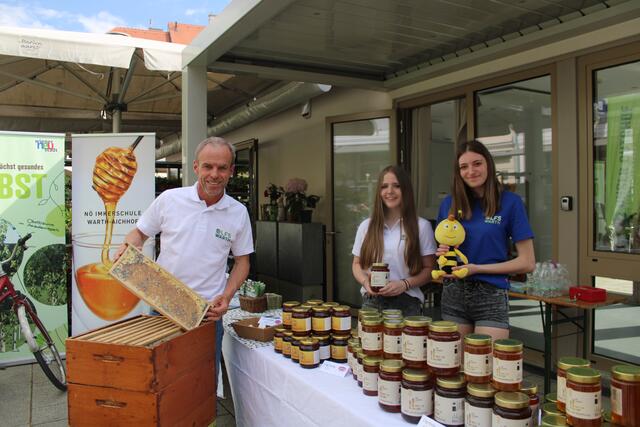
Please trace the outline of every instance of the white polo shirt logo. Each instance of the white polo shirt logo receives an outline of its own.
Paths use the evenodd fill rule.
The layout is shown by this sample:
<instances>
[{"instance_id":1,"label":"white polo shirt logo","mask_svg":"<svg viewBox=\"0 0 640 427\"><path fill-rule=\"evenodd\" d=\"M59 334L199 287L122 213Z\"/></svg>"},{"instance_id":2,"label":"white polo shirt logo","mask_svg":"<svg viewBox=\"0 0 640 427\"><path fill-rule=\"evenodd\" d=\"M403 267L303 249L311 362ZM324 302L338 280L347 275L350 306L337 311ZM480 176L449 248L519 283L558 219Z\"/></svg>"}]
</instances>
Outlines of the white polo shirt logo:
<instances>
[{"instance_id":1,"label":"white polo shirt logo","mask_svg":"<svg viewBox=\"0 0 640 427\"><path fill-rule=\"evenodd\" d=\"M215 235L216 237L226 241L229 242L231 242L231 233L228 232L220 229L221 228L216 228L216 231Z\"/></svg>"}]
</instances>

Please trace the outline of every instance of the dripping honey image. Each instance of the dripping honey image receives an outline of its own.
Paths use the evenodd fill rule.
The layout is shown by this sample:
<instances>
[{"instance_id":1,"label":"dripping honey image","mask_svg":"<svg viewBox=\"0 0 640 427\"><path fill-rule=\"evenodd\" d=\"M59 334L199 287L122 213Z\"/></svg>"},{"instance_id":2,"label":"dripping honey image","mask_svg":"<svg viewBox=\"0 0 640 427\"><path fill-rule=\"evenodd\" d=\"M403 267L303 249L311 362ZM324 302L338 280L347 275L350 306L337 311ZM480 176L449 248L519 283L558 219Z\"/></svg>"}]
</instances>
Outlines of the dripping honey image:
<instances>
[{"instance_id":1,"label":"dripping honey image","mask_svg":"<svg viewBox=\"0 0 640 427\"><path fill-rule=\"evenodd\" d=\"M116 147L110 147L106 149L96 157L92 178L92 187L97 193L103 202L105 211L105 232L100 258L96 262L85 265L75 271L78 290L87 307L95 314L105 320L116 320L130 312L140 300L107 273L112 264L109 255L109 249L111 245L117 203L128 190L135 175L138 167L134 151L144 136L138 136L132 145L126 148Z\"/></svg>"}]
</instances>

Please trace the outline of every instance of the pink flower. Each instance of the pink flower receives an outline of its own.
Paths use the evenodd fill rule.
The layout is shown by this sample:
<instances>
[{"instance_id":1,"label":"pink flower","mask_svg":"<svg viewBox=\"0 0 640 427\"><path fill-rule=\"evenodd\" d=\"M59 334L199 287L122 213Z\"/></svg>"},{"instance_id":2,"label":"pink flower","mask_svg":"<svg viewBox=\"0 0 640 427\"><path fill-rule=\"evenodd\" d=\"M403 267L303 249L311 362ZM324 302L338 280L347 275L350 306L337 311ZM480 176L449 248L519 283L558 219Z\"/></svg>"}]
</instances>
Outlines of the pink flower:
<instances>
[{"instance_id":1,"label":"pink flower","mask_svg":"<svg viewBox=\"0 0 640 427\"><path fill-rule=\"evenodd\" d=\"M286 192L291 193L304 193L307 189L307 181L301 178L290 178L286 185Z\"/></svg>"}]
</instances>

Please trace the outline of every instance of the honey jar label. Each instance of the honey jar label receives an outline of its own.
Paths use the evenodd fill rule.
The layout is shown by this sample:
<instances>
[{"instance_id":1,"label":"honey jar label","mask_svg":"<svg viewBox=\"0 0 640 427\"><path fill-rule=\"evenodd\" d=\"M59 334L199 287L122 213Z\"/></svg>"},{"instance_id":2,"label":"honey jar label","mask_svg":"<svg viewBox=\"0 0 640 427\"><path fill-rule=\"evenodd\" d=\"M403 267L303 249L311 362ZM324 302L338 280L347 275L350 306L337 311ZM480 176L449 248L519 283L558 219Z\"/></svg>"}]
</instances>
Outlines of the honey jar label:
<instances>
[{"instance_id":1,"label":"honey jar label","mask_svg":"<svg viewBox=\"0 0 640 427\"><path fill-rule=\"evenodd\" d=\"M372 288L375 287L385 287L389 280L389 272L387 271L373 271L371 272L370 281L370 285Z\"/></svg>"},{"instance_id":2,"label":"honey jar label","mask_svg":"<svg viewBox=\"0 0 640 427\"><path fill-rule=\"evenodd\" d=\"M429 340L428 343L427 362L429 366L440 368L452 368L459 367L461 362L460 359L460 341L449 341L445 342L433 340Z\"/></svg>"},{"instance_id":3,"label":"honey jar label","mask_svg":"<svg viewBox=\"0 0 640 427\"><path fill-rule=\"evenodd\" d=\"M322 332L326 332L331 330L331 317L319 318L315 318L315 316L312 320L312 330L315 331Z\"/></svg>"},{"instance_id":4,"label":"honey jar label","mask_svg":"<svg viewBox=\"0 0 640 427\"><path fill-rule=\"evenodd\" d=\"M283 310L282 315L282 321L283 325L291 325L291 319L292 321L291 312L284 312Z\"/></svg>"},{"instance_id":5,"label":"honey jar label","mask_svg":"<svg viewBox=\"0 0 640 427\"><path fill-rule=\"evenodd\" d=\"M287 342L283 340L282 349L282 353L285 355L290 355L291 353L291 347L292 347L290 342Z\"/></svg>"},{"instance_id":6,"label":"honey jar label","mask_svg":"<svg viewBox=\"0 0 640 427\"><path fill-rule=\"evenodd\" d=\"M393 336L395 335L386 335L386 333L383 337L383 348L385 353L394 354L402 354L402 335Z\"/></svg>"},{"instance_id":7,"label":"honey jar label","mask_svg":"<svg viewBox=\"0 0 640 427\"><path fill-rule=\"evenodd\" d=\"M485 408L473 406L467 402L465 402L465 408L464 412L465 420L465 427L485 427L492 426L492 417L493 413L492 408Z\"/></svg>"},{"instance_id":8,"label":"honey jar label","mask_svg":"<svg viewBox=\"0 0 640 427\"><path fill-rule=\"evenodd\" d=\"M382 350L382 332L372 333L363 331L361 337L361 344L363 350Z\"/></svg>"},{"instance_id":9,"label":"honey jar label","mask_svg":"<svg viewBox=\"0 0 640 427\"><path fill-rule=\"evenodd\" d=\"M491 425L493 427L531 427L531 418L522 419L516 420L518 419L508 419L494 414L492 418L493 419Z\"/></svg>"},{"instance_id":10,"label":"honey jar label","mask_svg":"<svg viewBox=\"0 0 640 427\"><path fill-rule=\"evenodd\" d=\"M306 332L311 330L311 318L292 318L292 331L299 332Z\"/></svg>"},{"instance_id":11,"label":"honey jar label","mask_svg":"<svg viewBox=\"0 0 640 427\"><path fill-rule=\"evenodd\" d=\"M566 393L566 377L557 376L557 400L564 403L567 400L565 399Z\"/></svg>"},{"instance_id":12,"label":"honey jar label","mask_svg":"<svg viewBox=\"0 0 640 427\"><path fill-rule=\"evenodd\" d=\"M499 382L509 384L514 384L522 382L522 359L516 360L503 360L498 358L494 358L493 365L493 379Z\"/></svg>"},{"instance_id":13,"label":"honey jar label","mask_svg":"<svg viewBox=\"0 0 640 427\"><path fill-rule=\"evenodd\" d=\"M380 403L391 406L399 406L401 403L401 381L390 381L379 378L378 381L378 399Z\"/></svg>"},{"instance_id":14,"label":"honey jar label","mask_svg":"<svg viewBox=\"0 0 640 427\"><path fill-rule=\"evenodd\" d=\"M347 351L346 346L341 346L331 345L331 358L336 359L343 360L347 358L346 353L347 355Z\"/></svg>"},{"instance_id":15,"label":"honey jar label","mask_svg":"<svg viewBox=\"0 0 640 427\"><path fill-rule=\"evenodd\" d=\"M300 351L300 364L303 365L312 365L319 364L320 360L319 350L314 350L316 351Z\"/></svg>"},{"instance_id":16,"label":"honey jar label","mask_svg":"<svg viewBox=\"0 0 640 427\"><path fill-rule=\"evenodd\" d=\"M291 348L291 352L290 352L292 360L293 359L299 359L299 347L294 345L292 345Z\"/></svg>"},{"instance_id":17,"label":"honey jar label","mask_svg":"<svg viewBox=\"0 0 640 427\"><path fill-rule=\"evenodd\" d=\"M611 402L611 412L621 416L622 414L622 389L611 385L611 396L610 394Z\"/></svg>"},{"instance_id":18,"label":"honey jar label","mask_svg":"<svg viewBox=\"0 0 640 427\"><path fill-rule=\"evenodd\" d=\"M330 346L328 345L321 345L319 351L321 361L322 360L326 360L330 358Z\"/></svg>"},{"instance_id":19,"label":"honey jar label","mask_svg":"<svg viewBox=\"0 0 640 427\"><path fill-rule=\"evenodd\" d=\"M350 331L351 329L351 318L349 317L332 317L331 320L331 326L333 330L344 331Z\"/></svg>"},{"instance_id":20,"label":"honey jar label","mask_svg":"<svg viewBox=\"0 0 640 427\"><path fill-rule=\"evenodd\" d=\"M364 372L364 370L362 374L363 380L363 389L369 391L376 391L377 393L378 387L378 373L372 372Z\"/></svg>"},{"instance_id":21,"label":"honey jar label","mask_svg":"<svg viewBox=\"0 0 640 427\"><path fill-rule=\"evenodd\" d=\"M402 339L402 357L407 360L416 361L427 361L427 336L417 336L405 334L403 332Z\"/></svg>"},{"instance_id":22,"label":"honey jar label","mask_svg":"<svg viewBox=\"0 0 640 427\"><path fill-rule=\"evenodd\" d=\"M434 417L436 421L446 425L464 425L464 398L448 398L436 395L434 399Z\"/></svg>"},{"instance_id":23,"label":"honey jar label","mask_svg":"<svg viewBox=\"0 0 640 427\"><path fill-rule=\"evenodd\" d=\"M464 373L474 376L484 376L491 375L492 371L492 356L489 354L472 354L465 351L464 358Z\"/></svg>"},{"instance_id":24,"label":"honey jar label","mask_svg":"<svg viewBox=\"0 0 640 427\"><path fill-rule=\"evenodd\" d=\"M274 339L274 348L277 350L282 350L282 338L278 337L277 337L275 338Z\"/></svg>"},{"instance_id":25,"label":"honey jar label","mask_svg":"<svg viewBox=\"0 0 640 427\"><path fill-rule=\"evenodd\" d=\"M401 412L407 415L417 417L424 415L431 415L433 412L433 389L418 391L406 388L402 388L401 393Z\"/></svg>"},{"instance_id":26,"label":"honey jar label","mask_svg":"<svg viewBox=\"0 0 640 427\"><path fill-rule=\"evenodd\" d=\"M567 389L566 398L566 412L574 418L591 420L600 418L602 414L601 401L601 392L581 392L571 389Z\"/></svg>"}]
</instances>

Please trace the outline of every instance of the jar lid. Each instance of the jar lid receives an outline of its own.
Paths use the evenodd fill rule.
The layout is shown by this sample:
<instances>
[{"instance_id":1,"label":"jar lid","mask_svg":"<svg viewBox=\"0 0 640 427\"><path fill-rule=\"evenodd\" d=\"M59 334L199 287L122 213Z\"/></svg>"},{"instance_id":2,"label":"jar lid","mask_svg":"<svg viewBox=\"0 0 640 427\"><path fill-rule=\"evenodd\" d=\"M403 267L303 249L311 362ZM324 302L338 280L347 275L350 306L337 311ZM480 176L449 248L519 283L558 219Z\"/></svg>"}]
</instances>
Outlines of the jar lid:
<instances>
[{"instance_id":1,"label":"jar lid","mask_svg":"<svg viewBox=\"0 0 640 427\"><path fill-rule=\"evenodd\" d=\"M314 306L307 303L303 303L302 305L301 303L299 307L304 308L308 310L312 309L313 307Z\"/></svg>"},{"instance_id":2,"label":"jar lid","mask_svg":"<svg viewBox=\"0 0 640 427\"><path fill-rule=\"evenodd\" d=\"M288 337L292 337L293 333L291 330L285 330L283 333L284 335Z\"/></svg>"},{"instance_id":3,"label":"jar lid","mask_svg":"<svg viewBox=\"0 0 640 427\"><path fill-rule=\"evenodd\" d=\"M383 316L392 315L398 315L402 316L402 310L398 309L383 309L381 312Z\"/></svg>"},{"instance_id":4,"label":"jar lid","mask_svg":"<svg viewBox=\"0 0 640 427\"><path fill-rule=\"evenodd\" d=\"M314 306L313 305L312 310L314 313L319 312L329 312L331 308L324 305L320 305L318 306Z\"/></svg>"},{"instance_id":5,"label":"jar lid","mask_svg":"<svg viewBox=\"0 0 640 427\"><path fill-rule=\"evenodd\" d=\"M358 338L358 332L357 328L353 328L352 330L351 328L350 335L351 337Z\"/></svg>"},{"instance_id":6,"label":"jar lid","mask_svg":"<svg viewBox=\"0 0 640 427\"><path fill-rule=\"evenodd\" d=\"M438 377L436 382L438 386L443 388L450 389L459 389L464 387L466 383L465 379L463 375L460 374L455 376L449 377Z\"/></svg>"},{"instance_id":7,"label":"jar lid","mask_svg":"<svg viewBox=\"0 0 640 427\"><path fill-rule=\"evenodd\" d=\"M403 327L404 325L404 320L400 319L386 319L385 317L383 324L385 328L394 329L398 329Z\"/></svg>"},{"instance_id":8,"label":"jar lid","mask_svg":"<svg viewBox=\"0 0 640 427\"><path fill-rule=\"evenodd\" d=\"M494 349L497 350L507 352L517 352L522 351L523 347L523 343L521 341L514 339L499 339L494 341Z\"/></svg>"},{"instance_id":9,"label":"jar lid","mask_svg":"<svg viewBox=\"0 0 640 427\"><path fill-rule=\"evenodd\" d=\"M510 409L518 409L527 408L529 405L529 396L524 393L520 392L506 392L502 391L495 394L495 404L503 408Z\"/></svg>"},{"instance_id":10,"label":"jar lid","mask_svg":"<svg viewBox=\"0 0 640 427\"><path fill-rule=\"evenodd\" d=\"M410 316L404 318L404 322L405 326L416 327L427 327L429 324L431 320L429 317L423 316Z\"/></svg>"},{"instance_id":11,"label":"jar lid","mask_svg":"<svg viewBox=\"0 0 640 427\"><path fill-rule=\"evenodd\" d=\"M336 302L326 302L322 304L324 305L323 306L332 308L340 305L340 303Z\"/></svg>"},{"instance_id":12,"label":"jar lid","mask_svg":"<svg viewBox=\"0 0 640 427\"><path fill-rule=\"evenodd\" d=\"M355 352L357 358L364 359L364 358L366 355L361 347L357 347L356 351Z\"/></svg>"},{"instance_id":13,"label":"jar lid","mask_svg":"<svg viewBox=\"0 0 640 427\"><path fill-rule=\"evenodd\" d=\"M542 406L542 410L544 415L553 415L564 416L564 413L558 409L556 403L554 402L547 402Z\"/></svg>"},{"instance_id":14,"label":"jar lid","mask_svg":"<svg viewBox=\"0 0 640 427\"><path fill-rule=\"evenodd\" d=\"M308 339L308 336L306 335L301 335L294 333L293 334L293 339L296 341L300 341L306 339Z\"/></svg>"},{"instance_id":15,"label":"jar lid","mask_svg":"<svg viewBox=\"0 0 640 427\"><path fill-rule=\"evenodd\" d=\"M411 381L425 381L429 380L430 376L429 371L425 370L417 369L404 369L402 372L402 378Z\"/></svg>"},{"instance_id":16,"label":"jar lid","mask_svg":"<svg viewBox=\"0 0 640 427\"><path fill-rule=\"evenodd\" d=\"M311 305L314 306L321 305L325 302L323 300L317 299L309 299L311 300L307 300L305 304Z\"/></svg>"},{"instance_id":17,"label":"jar lid","mask_svg":"<svg viewBox=\"0 0 640 427\"><path fill-rule=\"evenodd\" d=\"M351 337L350 335L346 334L332 334L332 338L335 340L341 340L348 341Z\"/></svg>"},{"instance_id":18,"label":"jar lid","mask_svg":"<svg viewBox=\"0 0 640 427\"><path fill-rule=\"evenodd\" d=\"M352 349L353 353L357 353L357 352L362 350L362 347L360 343L358 343L353 345L352 344Z\"/></svg>"},{"instance_id":19,"label":"jar lid","mask_svg":"<svg viewBox=\"0 0 640 427\"><path fill-rule=\"evenodd\" d=\"M497 390L493 388L491 384L487 383L486 384L482 384L469 383L467 386L467 393L472 396L484 398L491 398L496 394Z\"/></svg>"},{"instance_id":20,"label":"jar lid","mask_svg":"<svg viewBox=\"0 0 640 427\"><path fill-rule=\"evenodd\" d=\"M334 307L333 308L334 312L346 312L350 311L350 307L346 305L339 305Z\"/></svg>"},{"instance_id":21,"label":"jar lid","mask_svg":"<svg viewBox=\"0 0 640 427\"><path fill-rule=\"evenodd\" d=\"M383 321L383 319L379 316L367 316L362 318L361 323L364 326L370 326L381 325Z\"/></svg>"},{"instance_id":22,"label":"jar lid","mask_svg":"<svg viewBox=\"0 0 640 427\"><path fill-rule=\"evenodd\" d=\"M618 380L633 382L640 382L640 366L622 365L616 365L612 367L612 377Z\"/></svg>"},{"instance_id":23,"label":"jar lid","mask_svg":"<svg viewBox=\"0 0 640 427\"><path fill-rule=\"evenodd\" d=\"M353 338L353 337L349 339L348 340L348 345L352 346L361 344L358 338Z\"/></svg>"},{"instance_id":24,"label":"jar lid","mask_svg":"<svg viewBox=\"0 0 640 427\"><path fill-rule=\"evenodd\" d=\"M403 318L404 317L400 314L387 314L383 315L383 317L384 320L391 319L395 319L402 320Z\"/></svg>"},{"instance_id":25,"label":"jar lid","mask_svg":"<svg viewBox=\"0 0 640 427\"><path fill-rule=\"evenodd\" d=\"M287 329L282 326L278 326L274 328L275 332L283 332Z\"/></svg>"},{"instance_id":26,"label":"jar lid","mask_svg":"<svg viewBox=\"0 0 640 427\"><path fill-rule=\"evenodd\" d=\"M382 262L380 263L372 263L372 267L374 268L379 267L388 267L388 264L386 263L382 263Z\"/></svg>"},{"instance_id":27,"label":"jar lid","mask_svg":"<svg viewBox=\"0 0 640 427\"><path fill-rule=\"evenodd\" d=\"M310 311L310 307L306 307L303 305L292 308L294 309L291 310L296 313L309 313Z\"/></svg>"},{"instance_id":28,"label":"jar lid","mask_svg":"<svg viewBox=\"0 0 640 427\"><path fill-rule=\"evenodd\" d=\"M569 425L566 423L566 419L564 416L558 415L545 415L542 419L541 423L541 427L563 427Z\"/></svg>"},{"instance_id":29,"label":"jar lid","mask_svg":"<svg viewBox=\"0 0 640 427\"><path fill-rule=\"evenodd\" d=\"M367 356L363 358L362 362L364 366L377 366L383 361L382 357L374 356Z\"/></svg>"},{"instance_id":30,"label":"jar lid","mask_svg":"<svg viewBox=\"0 0 640 427\"><path fill-rule=\"evenodd\" d=\"M306 338L301 340L300 343L302 345L313 345L318 344L318 340L314 338L308 338L308 337Z\"/></svg>"},{"instance_id":31,"label":"jar lid","mask_svg":"<svg viewBox=\"0 0 640 427\"><path fill-rule=\"evenodd\" d=\"M300 302L298 301L287 301L282 303L283 308L291 308L300 305Z\"/></svg>"},{"instance_id":32,"label":"jar lid","mask_svg":"<svg viewBox=\"0 0 640 427\"><path fill-rule=\"evenodd\" d=\"M545 395L545 402L551 402L555 404L557 401L557 394L556 392L552 392Z\"/></svg>"},{"instance_id":33,"label":"jar lid","mask_svg":"<svg viewBox=\"0 0 640 427\"><path fill-rule=\"evenodd\" d=\"M380 370L391 373L400 372L401 372L404 365L402 361L401 360L393 359L386 359L380 362Z\"/></svg>"},{"instance_id":34,"label":"jar lid","mask_svg":"<svg viewBox=\"0 0 640 427\"><path fill-rule=\"evenodd\" d=\"M567 381L583 384L593 384L600 383L601 376L599 371L592 368L586 367L574 367L567 370Z\"/></svg>"},{"instance_id":35,"label":"jar lid","mask_svg":"<svg viewBox=\"0 0 640 427\"><path fill-rule=\"evenodd\" d=\"M451 321L436 321L429 324L429 330L435 332L456 332L458 331L458 327L456 323Z\"/></svg>"},{"instance_id":36,"label":"jar lid","mask_svg":"<svg viewBox=\"0 0 640 427\"><path fill-rule=\"evenodd\" d=\"M557 365L558 368L566 371L568 369L574 367L589 367L591 363L587 360L582 358L576 357L563 357L558 360Z\"/></svg>"},{"instance_id":37,"label":"jar lid","mask_svg":"<svg viewBox=\"0 0 640 427\"><path fill-rule=\"evenodd\" d=\"M358 316L360 317L367 314L372 314L379 315L380 313L377 309L369 307L365 307L358 310Z\"/></svg>"},{"instance_id":38,"label":"jar lid","mask_svg":"<svg viewBox=\"0 0 640 427\"><path fill-rule=\"evenodd\" d=\"M472 334L467 334L464 338L464 343L472 345L480 346L481 345L491 345L492 339L490 335L480 334L470 333Z\"/></svg>"},{"instance_id":39,"label":"jar lid","mask_svg":"<svg viewBox=\"0 0 640 427\"><path fill-rule=\"evenodd\" d=\"M538 385L534 383L527 381L523 381L521 387L520 386L520 391L529 395L529 396L538 394Z\"/></svg>"},{"instance_id":40,"label":"jar lid","mask_svg":"<svg viewBox=\"0 0 640 427\"><path fill-rule=\"evenodd\" d=\"M377 313L367 313L369 312L362 314L359 316L361 321L368 318L382 318L380 314L381 313L375 312Z\"/></svg>"},{"instance_id":41,"label":"jar lid","mask_svg":"<svg viewBox=\"0 0 640 427\"><path fill-rule=\"evenodd\" d=\"M330 337L330 335L328 334L313 334L312 337L320 341L328 340Z\"/></svg>"}]
</instances>

